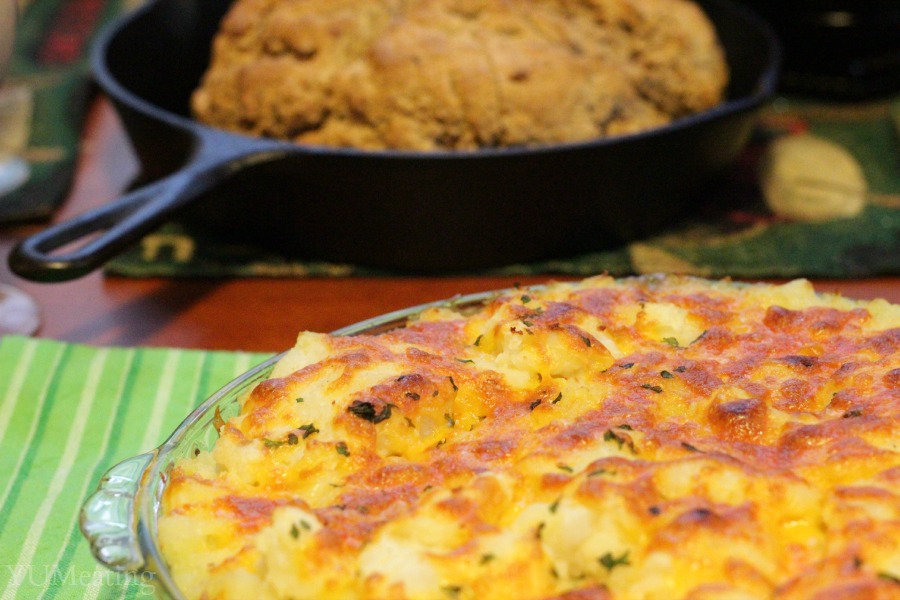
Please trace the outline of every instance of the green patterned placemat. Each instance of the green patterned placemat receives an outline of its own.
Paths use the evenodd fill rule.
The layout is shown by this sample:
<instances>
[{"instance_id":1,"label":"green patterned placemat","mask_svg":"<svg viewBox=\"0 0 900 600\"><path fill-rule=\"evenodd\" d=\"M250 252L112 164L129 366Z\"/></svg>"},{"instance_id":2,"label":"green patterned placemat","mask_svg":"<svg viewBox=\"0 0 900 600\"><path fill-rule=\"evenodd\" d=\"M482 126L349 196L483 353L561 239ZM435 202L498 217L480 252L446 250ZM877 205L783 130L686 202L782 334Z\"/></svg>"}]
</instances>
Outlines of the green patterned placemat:
<instances>
[{"instance_id":1,"label":"green patterned placemat","mask_svg":"<svg viewBox=\"0 0 900 600\"><path fill-rule=\"evenodd\" d=\"M13 336L0 337L0 474L0 598L7 600L75 600L152 598L153 590L145 576L112 572L95 561L79 529L79 511L86 498L93 492L105 472L120 461L156 448L198 404L226 383L268 357L262 354L200 351L165 348L102 348Z\"/></svg>"},{"instance_id":2,"label":"green patterned placemat","mask_svg":"<svg viewBox=\"0 0 900 600\"><path fill-rule=\"evenodd\" d=\"M47 220L68 195L78 155L80 135L85 111L94 89L90 75L88 55L93 38L105 24L123 10L128 0L22 0L15 47L9 75L0 87L0 225L28 221Z\"/></svg>"},{"instance_id":3,"label":"green patterned placemat","mask_svg":"<svg viewBox=\"0 0 900 600\"><path fill-rule=\"evenodd\" d=\"M616 276L661 271L687 273L715 277L793 277L797 276L847 278L900 273L900 208L871 205L854 218L818 223L792 222L774 217L764 206L757 183L758 158L768 143L781 136L809 132L845 147L862 166L871 191L884 196L896 196L900 205L900 136L894 118L900 107L900 99L855 105L802 102L781 98L764 113L755 138L718 188L711 192L703 219L689 223L671 232L619 248L531 264L509 265L487 273L584 275L606 272ZM357 266L316 262L215 239L171 222L107 265L107 274L137 277L287 277L377 275L386 274Z\"/></svg>"}]
</instances>

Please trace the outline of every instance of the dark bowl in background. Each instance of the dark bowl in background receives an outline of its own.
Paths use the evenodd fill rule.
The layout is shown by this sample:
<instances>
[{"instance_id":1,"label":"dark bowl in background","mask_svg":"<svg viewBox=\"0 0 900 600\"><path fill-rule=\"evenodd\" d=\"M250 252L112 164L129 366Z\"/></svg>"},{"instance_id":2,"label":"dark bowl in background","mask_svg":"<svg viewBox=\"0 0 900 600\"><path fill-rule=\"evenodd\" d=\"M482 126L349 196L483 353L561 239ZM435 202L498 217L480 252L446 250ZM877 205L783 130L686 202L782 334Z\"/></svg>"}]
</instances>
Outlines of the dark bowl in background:
<instances>
[{"instance_id":1,"label":"dark bowl in background","mask_svg":"<svg viewBox=\"0 0 900 600\"><path fill-rule=\"evenodd\" d=\"M779 87L783 92L825 99L854 101L889 96L900 92L900 0L742 0L745 4L770 22L781 40L784 50L783 71Z\"/></svg>"}]
</instances>

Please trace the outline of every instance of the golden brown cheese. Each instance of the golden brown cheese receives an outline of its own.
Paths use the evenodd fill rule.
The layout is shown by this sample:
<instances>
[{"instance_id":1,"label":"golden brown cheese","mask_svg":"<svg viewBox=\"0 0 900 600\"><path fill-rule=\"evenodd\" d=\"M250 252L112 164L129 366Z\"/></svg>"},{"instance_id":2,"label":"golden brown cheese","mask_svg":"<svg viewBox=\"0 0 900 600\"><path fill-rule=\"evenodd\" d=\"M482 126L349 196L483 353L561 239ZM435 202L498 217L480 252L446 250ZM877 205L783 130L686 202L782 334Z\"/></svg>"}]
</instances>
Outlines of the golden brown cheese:
<instances>
[{"instance_id":1,"label":"golden brown cheese","mask_svg":"<svg viewBox=\"0 0 900 600\"><path fill-rule=\"evenodd\" d=\"M429 309L405 329L347 338L304 332L270 377L246 398L240 414L222 426L216 447L172 468L163 499L159 539L176 580L188 598L373 599L827 599L900 597L900 306L816 294L806 280L773 287L671 277L597 278L504 293L473 314L446 307Z\"/></svg>"}]
</instances>

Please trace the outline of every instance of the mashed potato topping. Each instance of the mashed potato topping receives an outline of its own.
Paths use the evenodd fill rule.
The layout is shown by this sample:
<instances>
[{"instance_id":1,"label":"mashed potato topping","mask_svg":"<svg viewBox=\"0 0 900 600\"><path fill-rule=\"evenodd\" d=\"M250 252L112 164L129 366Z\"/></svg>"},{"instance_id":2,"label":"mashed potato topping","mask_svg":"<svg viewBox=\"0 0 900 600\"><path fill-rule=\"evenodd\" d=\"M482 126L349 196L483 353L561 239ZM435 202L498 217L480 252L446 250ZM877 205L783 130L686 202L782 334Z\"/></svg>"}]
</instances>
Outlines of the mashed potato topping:
<instances>
[{"instance_id":1,"label":"mashed potato topping","mask_svg":"<svg viewBox=\"0 0 900 600\"><path fill-rule=\"evenodd\" d=\"M817 294L803 279L779 286L672 277L598 278L502 293L476 311L447 306L427 309L405 328L381 334L344 337L303 332L272 375L245 399L240 414L221 425L216 445L172 467L162 501L159 540L178 585L189 599L599 599L900 598L900 305Z\"/></svg>"}]
</instances>

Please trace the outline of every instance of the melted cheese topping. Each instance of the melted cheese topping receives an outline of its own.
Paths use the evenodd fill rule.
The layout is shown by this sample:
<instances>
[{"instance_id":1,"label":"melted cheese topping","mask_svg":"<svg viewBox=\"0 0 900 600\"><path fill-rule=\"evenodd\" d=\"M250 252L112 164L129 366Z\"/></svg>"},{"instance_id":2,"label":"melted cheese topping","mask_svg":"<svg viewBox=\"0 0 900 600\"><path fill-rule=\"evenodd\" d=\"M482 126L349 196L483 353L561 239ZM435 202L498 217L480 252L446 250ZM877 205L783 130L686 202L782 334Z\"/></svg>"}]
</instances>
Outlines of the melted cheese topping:
<instances>
[{"instance_id":1,"label":"melted cheese topping","mask_svg":"<svg viewBox=\"0 0 900 600\"><path fill-rule=\"evenodd\" d=\"M240 414L223 425L215 447L173 467L162 502L159 539L176 581L188 598L372 599L595 599L900 598L900 306L818 294L802 279L779 287L670 277L596 278L501 295L473 315L448 308L428 309L405 328L375 336L340 337L304 332L273 374L246 398Z\"/></svg>"}]
</instances>

